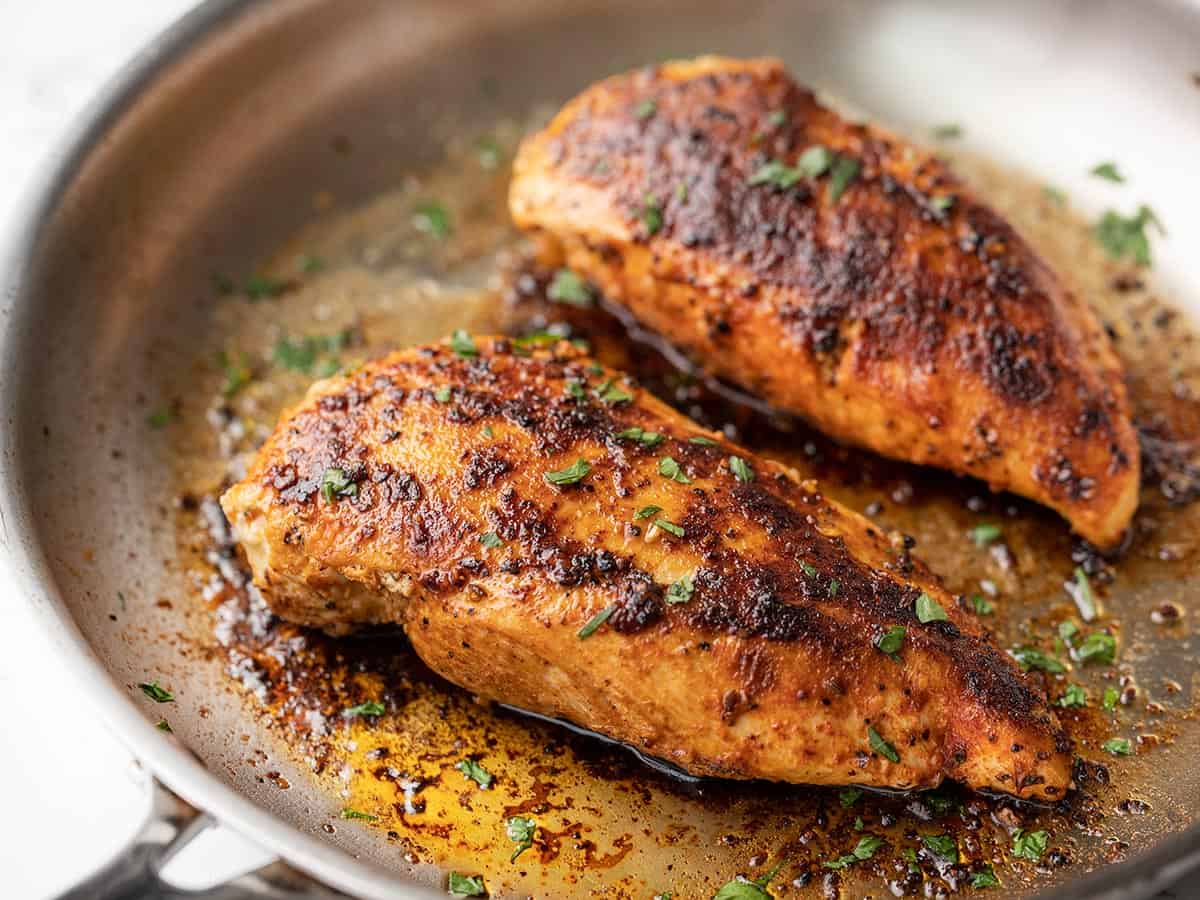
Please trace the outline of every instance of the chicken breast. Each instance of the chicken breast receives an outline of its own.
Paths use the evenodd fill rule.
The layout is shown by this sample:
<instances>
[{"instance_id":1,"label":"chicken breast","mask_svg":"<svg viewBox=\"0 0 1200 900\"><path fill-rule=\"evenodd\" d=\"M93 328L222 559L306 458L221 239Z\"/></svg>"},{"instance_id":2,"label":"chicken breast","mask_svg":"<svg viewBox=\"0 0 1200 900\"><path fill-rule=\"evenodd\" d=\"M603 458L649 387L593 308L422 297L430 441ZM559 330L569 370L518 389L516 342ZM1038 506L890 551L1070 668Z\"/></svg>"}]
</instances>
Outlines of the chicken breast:
<instances>
[{"instance_id":1,"label":"chicken breast","mask_svg":"<svg viewBox=\"0 0 1200 900\"><path fill-rule=\"evenodd\" d=\"M945 777L1038 800L1063 797L1071 776L1067 742L1046 700L930 572L863 518L822 496L818 485L698 427L615 371L604 369L564 342L547 349L487 338L465 345L414 348L366 365L350 378L318 382L301 405L285 415L243 479L221 502L251 563L255 583L278 615L334 632L370 623L401 623L419 655L436 673L486 698L577 723L704 776L903 788L933 787Z\"/></svg>"},{"instance_id":2,"label":"chicken breast","mask_svg":"<svg viewBox=\"0 0 1200 900\"><path fill-rule=\"evenodd\" d=\"M545 130L526 139L515 160L509 207L517 224L540 235L547 262L567 265L689 355L697 365L782 409L801 414L830 435L891 457L968 474L1057 510L1082 537L1103 548L1114 547L1131 521L1139 493L1139 453L1119 361L1094 314L999 216L977 200L939 159L877 128L847 123L793 81L778 61L705 58L654 67L602 81L568 103Z\"/></svg>"}]
</instances>

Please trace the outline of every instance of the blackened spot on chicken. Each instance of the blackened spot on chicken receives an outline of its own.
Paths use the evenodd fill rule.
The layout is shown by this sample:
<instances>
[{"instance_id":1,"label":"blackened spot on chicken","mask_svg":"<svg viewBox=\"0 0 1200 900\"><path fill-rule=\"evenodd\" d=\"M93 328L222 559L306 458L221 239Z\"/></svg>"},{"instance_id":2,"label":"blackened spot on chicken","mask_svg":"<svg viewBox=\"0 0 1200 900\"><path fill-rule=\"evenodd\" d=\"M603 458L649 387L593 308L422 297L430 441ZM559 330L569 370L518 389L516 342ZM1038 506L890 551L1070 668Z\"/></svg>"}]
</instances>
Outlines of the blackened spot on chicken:
<instances>
[{"instance_id":1,"label":"blackened spot on chicken","mask_svg":"<svg viewBox=\"0 0 1200 900\"><path fill-rule=\"evenodd\" d=\"M664 614L663 588L643 572L633 572L620 583L613 611L608 621L610 626L619 633L626 634L634 633L645 629L659 620Z\"/></svg>"},{"instance_id":2,"label":"blackened spot on chicken","mask_svg":"<svg viewBox=\"0 0 1200 900\"><path fill-rule=\"evenodd\" d=\"M469 491L482 486L492 487L505 475L512 470L512 464L493 448L470 451L466 464L463 470L462 483Z\"/></svg>"},{"instance_id":3,"label":"blackened spot on chicken","mask_svg":"<svg viewBox=\"0 0 1200 900\"><path fill-rule=\"evenodd\" d=\"M1003 397L1022 404L1037 404L1049 397L1057 380L1057 373L1047 359L1042 337L1036 334L1024 334L1014 325L1007 323L993 323L986 328L980 359L982 371L990 386Z\"/></svg>"}]
</instances>

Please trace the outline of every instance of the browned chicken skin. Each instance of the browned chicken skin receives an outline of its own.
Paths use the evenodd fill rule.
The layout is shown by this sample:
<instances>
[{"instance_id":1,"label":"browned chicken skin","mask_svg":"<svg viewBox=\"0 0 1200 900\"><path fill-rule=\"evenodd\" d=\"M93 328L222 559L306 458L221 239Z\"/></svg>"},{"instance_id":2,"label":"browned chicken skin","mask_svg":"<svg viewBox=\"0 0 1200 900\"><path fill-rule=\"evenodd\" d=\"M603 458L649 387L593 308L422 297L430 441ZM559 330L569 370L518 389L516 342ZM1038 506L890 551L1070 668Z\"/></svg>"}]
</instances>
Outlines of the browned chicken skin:
<instances>
[{"instance_id":1,"label":"browned chicken skin","mask_svg":"<svg viewBox=\"0 0 1200 900\"><path fill-rule=\"evenodd\" d=\"M567 104L544 131L526 140L516 158L509 205L516 223L541 235L546 256L571 267L691 356L697 364L784 409L803 415L829 434L894 458L951 469L1036 500L1062 514L1079 534L1104 549L1117 545L1137 505L1139 454L1119 362L1093 313L998 215L975 199L942 161L877 128L847 123L792 81L778 61L704 58L651 68L601 81Z\"/></svg>"},{"instance_id":2,"label":"browned chicken skin","mask_svg":"<svg viewBox=\"0 0 1200 900\"><path fill-rule=\"evenodd\" d=\"M335 631L367 623L400 622L423 660L442 676L484 697L572 721L701 775L908 788L932 787L948 776L979 788L1050 800L1063 797L1070 780L1069 746L1046 700L927 569L860 516L823 496L816 484L700 428L616 372L602 368L565 342L551 348L523 348L503 339L478 339L473 355L442 347L414 348L366 365L349 378L318 382L300 406L286 414L245 477L221 499L269 605L285 618ZM875 646L890 629L896 645Z\"/></svg>"}]
</instances>

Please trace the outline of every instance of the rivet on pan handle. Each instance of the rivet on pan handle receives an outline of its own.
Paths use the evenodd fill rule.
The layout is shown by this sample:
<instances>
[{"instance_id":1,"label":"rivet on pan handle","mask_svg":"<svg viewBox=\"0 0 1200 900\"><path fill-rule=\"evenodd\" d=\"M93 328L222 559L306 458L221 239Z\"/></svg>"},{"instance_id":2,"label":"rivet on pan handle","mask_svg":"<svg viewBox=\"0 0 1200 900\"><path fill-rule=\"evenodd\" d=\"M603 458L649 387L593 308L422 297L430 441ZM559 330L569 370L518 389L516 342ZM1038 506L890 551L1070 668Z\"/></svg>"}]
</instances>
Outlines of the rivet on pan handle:
<instances>
[{"instance_id":1,"label":"rivet on pan handle","mask_svg":"<svg viewBox=\"0 0 1200 900\"><path fill-rule=\"evenodd\" d=\"M111 861L78 885L61 894L57 900L333 900L347 895L321 885L279 860L219 885L199 890L184 889L165 882L160 876L161 869L197 836L217 823L211 817L195 809L151 776L145 775L152 797L149 815L139 830Z\"/></svg>"}]
</instances>

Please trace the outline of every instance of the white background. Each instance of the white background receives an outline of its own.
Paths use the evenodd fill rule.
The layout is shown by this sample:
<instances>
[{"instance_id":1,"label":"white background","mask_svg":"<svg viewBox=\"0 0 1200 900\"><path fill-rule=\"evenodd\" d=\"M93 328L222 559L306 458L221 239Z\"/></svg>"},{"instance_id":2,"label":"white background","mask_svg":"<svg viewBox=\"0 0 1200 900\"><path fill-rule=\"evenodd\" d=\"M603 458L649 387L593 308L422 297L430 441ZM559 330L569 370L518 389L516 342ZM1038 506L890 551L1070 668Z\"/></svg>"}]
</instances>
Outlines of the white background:
<instances>
[{"instance_id":1,"label":"white background","mask_svg":"<svg viewBox=\"0 0 1200 900\"><path fill-rule=\"evenodd\" d=\"M144 812L144 797L129 775L132 761L118 742L101 727L76 687L59 668L51 650L27 616L22 598L13 595L0 569L0 707L5 713L0 733L0 779L4 808L0 821L0 899L37 900L53 896L105 861L135 830ZM192 5L191 0L0 0L0 213L0 242L6 238L12 217L33 174L68 123L126 59L156 33ZM243 868L262 856L228 836L211 841L207 848L179 867L179 880L196 884L223 867ZM1200 877L1176 888L1175 897L1200 897Z\"/></svg>"}]
</instances>

